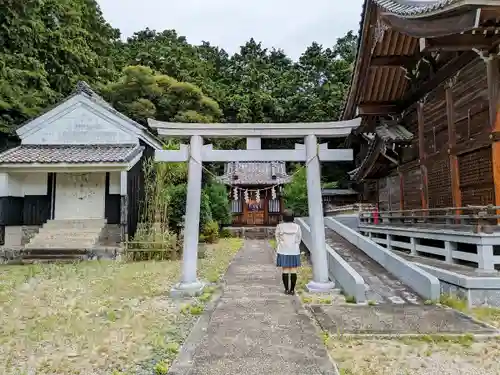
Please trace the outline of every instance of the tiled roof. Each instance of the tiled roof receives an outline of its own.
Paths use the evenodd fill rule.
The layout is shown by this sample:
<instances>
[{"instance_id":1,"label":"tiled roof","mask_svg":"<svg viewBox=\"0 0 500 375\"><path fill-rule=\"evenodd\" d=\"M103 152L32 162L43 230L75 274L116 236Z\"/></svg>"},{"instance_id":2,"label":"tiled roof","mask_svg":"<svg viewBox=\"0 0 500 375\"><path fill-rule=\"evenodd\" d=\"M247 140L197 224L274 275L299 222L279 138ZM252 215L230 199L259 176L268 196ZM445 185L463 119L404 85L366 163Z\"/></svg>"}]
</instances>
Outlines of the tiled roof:
<instances>
[{"instance_id":1,"label":"tiled roof","mask_svg":"<svg viewBox=\"0 0 500 375\"><path fill-rule=\"evenodd\" d=\"M379 138L381 138L385 142L404 142L411 141L414 135L401 125L398 124L394 125L390 125L384 124L379 126L375 130L375 132Z\"/></svg>"},{"instance_id":2,"label":"tiled roof","mask_svg":"<svg viewBox=\"0 0 500 375\"><path fill-rule=\"evenodd\" d=\"M394 0L373 0L376 4L385 10L391 13L401 16L410 16L423 15L441 10L460 1L461 0L442 0L428 1Z\"/></svg>"},{"instance_id":3,"label":"tiled roof","mask_svg":"<svg viewBox=\"0 0 500 375\"><path fill-rule=\"evenodd\" d=\"M117 163L128 162L141 152L144 148L143 146L133 145L22 145L6 151L0 154L0 164L25 164L34 163L43 164L66 163Z\"/></svg>"},{"instance_id":4,"label":"tiled roof","mask_svg":"<svg viewBox=\"0 0 500 375\"><path fill-rule=\"evenodd\" d=\"M290 182L291 178L286 172L286 167L284 162L251 162L239 163L235 162L226 164L226 171L224 175L219 178L220 182L235 185L270 185L286 183ZM277 178L273 179L273 174Z\"/></svg>"}]
</instances>

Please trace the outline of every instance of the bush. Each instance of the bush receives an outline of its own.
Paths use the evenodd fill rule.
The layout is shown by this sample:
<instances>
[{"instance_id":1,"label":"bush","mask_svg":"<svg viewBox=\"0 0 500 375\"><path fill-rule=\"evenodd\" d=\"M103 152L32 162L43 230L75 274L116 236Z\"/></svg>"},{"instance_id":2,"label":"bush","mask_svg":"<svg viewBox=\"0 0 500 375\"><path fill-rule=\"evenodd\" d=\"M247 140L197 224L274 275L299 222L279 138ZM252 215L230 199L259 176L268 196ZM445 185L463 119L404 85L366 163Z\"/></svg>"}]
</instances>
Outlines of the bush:
<instances>
[{"instance_id":1,"label":"bush","mask_svg":"<svg viewBox=\"0 0 500 375\"><path fill-rule=\"evenodd\" d=\"M183 221L182 216L185 215L187 187L187 183L186 183L175 186L169 186L168 192L170 196L169 213L169 227L174 230L178 230L179 226ZM200 211L200 228L204 228L205 224L212 221L212 214L210 210L210 204L208 195L203 191L201 196Z\"/></svg>"},{"instance_id":2,"label":"bush","mask_svg":"<svg viewBox=\"0 0 500 375\"><path fill-rule=\"evenodd\" d=\"M220 232L220 237L223 238L230 238L234 237L232 232L228 229L227 228L223 228Z\"/></svg>"},{"instance_id":3,"label":"bush","mask_svg":"<svg viewBox=\"0 0 500 375\"><path fill-rule=\"evenodd\" d=\"M306 179L306 169L299 166L296 170L291 182L285 185L283 193L285 206L293 211L295 216L308 216L307 184Z\"/></svg>"},{"instance_id":4,"label":"bush","mask_svg":"<svg viewBox=\"0 0 500 375\"><path fill-rule=\"evenodd\" d=\"M203 228L203 233L201 234L205 237L205 242L210 243L214 243L218 241L219 237L219 226L217 222L213 220L206 223Z\"/></svg>"},{"instance_id":5,"label":"bush","mask_svg":"<svg viewBox=\"0 0 500 375\"><path fill-rule=\"evenodd\" d=\"M210 182L206 187L204 191L207 195L212 215L212 219L216 221L221 225L227 224L231 224L232 214L231 215L230 205L227 188L225 185L214 182Z\"/></svg>"}]
</instances>

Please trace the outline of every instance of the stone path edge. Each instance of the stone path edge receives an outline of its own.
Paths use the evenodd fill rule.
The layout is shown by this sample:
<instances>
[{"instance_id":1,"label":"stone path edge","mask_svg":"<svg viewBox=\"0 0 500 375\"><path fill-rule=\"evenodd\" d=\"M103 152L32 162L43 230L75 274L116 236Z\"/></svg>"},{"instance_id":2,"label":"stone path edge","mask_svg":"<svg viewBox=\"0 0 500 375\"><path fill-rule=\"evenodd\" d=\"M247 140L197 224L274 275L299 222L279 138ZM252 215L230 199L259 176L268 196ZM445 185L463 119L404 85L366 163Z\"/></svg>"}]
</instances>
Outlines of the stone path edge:
<instances>
[{"instance_id":1,"label":"stone path edge","mask_svg":"<svg viewBox=\"0 0 500 375\"><path fill-rule=\"evenodd\" d=\"M202 343L202 339L205 334L211 320L212 315L218 306L226 285L224 277L222 281L219 285L219 287L205 307L203 314L200 316L194 325L183 344L181 350L169 369L167 375L187 375L191 372L193 359L198 347ZM226 270L234 263L234 255ZM244 243L235 254L242 250Z\"/></svg>"},{"instance_id":2,"label":"stone path edge","mask_svg":"<svg viewBox=\"0 0 500 375\"><path fill-rule=\"evenodd\" d=\"M218 290L208 304L207 304L203 313L197 320L186 339L177 357L169 368L167 375L187 375L191 372L193 359L199 345L200 345L208 327L213 313L219 304L225 286L225 282L220 285Z\"/></svg>"},{"instance_id":3,"label":"stone path edge","mask_svg":"<svg viewBox=\"0 0 500 375\"><path fill-rule=\"evenodd\" d=\"M315 315L301 300L300 296L295 296L299 303L302 311L311 321L313 325L318 336L322 335L325 331ZM332 364L334 369L335 375L341 375L340 370L336 362L330 353L325 345L326 352L330 361Z\"/></svg>"}]
</instances>

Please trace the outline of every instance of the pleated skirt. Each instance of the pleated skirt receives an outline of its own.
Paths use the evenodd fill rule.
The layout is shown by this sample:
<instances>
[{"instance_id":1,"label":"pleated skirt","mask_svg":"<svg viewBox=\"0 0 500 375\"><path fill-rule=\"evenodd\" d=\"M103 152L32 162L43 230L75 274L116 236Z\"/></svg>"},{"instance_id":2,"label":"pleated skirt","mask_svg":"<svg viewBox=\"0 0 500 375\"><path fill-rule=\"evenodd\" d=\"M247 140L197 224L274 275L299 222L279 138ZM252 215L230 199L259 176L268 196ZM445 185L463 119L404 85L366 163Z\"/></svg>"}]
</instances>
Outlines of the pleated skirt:
<instances>
[{"instance_id":1,"label":"pleated skirt","mask_svg":"<svg viewBox=\"0 0 500 375\"><path fill-rule=\"evenodd\" d=\"M300 255L291 255L279 254L278 252L277 257L276 265L279 267L293 268L300 267L301 265L301 260Z\"/></svg>"}]
</instances>

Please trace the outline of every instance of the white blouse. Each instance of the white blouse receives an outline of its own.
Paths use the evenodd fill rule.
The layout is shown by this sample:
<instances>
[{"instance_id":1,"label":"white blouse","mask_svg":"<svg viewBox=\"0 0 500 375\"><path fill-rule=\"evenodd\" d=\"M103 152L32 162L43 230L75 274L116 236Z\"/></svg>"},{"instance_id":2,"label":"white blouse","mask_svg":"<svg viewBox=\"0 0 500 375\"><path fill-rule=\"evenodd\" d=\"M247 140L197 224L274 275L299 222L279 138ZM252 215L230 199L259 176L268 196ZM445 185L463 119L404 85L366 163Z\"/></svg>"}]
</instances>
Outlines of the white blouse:
<instances>
[{"instance_id":1,"label":"white blouse","mask_svg":"<svg viewBox=\"0 0 500 375\"><path fill-rule=\"evenodd\" d=\"M295 223L282 223L277 225L275 235L277 246L277 253L285 255L300 255L300 245L302 237L300 226Z\"/></svg>"}]
</instances>

